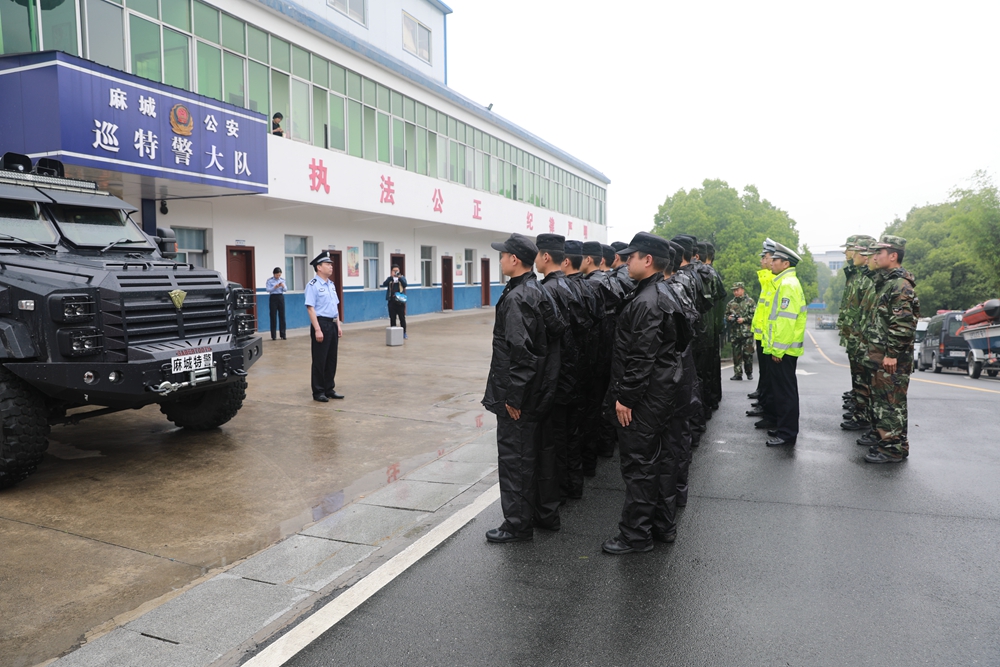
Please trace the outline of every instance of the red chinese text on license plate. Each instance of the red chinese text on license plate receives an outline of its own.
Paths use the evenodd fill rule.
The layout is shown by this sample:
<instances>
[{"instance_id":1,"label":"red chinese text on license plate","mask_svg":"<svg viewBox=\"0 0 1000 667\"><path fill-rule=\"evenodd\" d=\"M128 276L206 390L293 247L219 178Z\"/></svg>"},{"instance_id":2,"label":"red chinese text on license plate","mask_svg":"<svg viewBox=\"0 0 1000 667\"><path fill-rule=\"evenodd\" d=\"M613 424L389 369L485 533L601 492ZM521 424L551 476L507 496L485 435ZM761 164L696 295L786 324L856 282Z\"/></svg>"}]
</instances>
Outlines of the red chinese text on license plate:
<instances>
[{"instance_id":1,"label":"red chinese text on license plate","mask_svg":"<svg viewBox=\"0 0 1000 667\"><path fill-rule=\"evenodd\" d=\"M212 352L206 352L200 353L187 354L176 356L171 359L172 366L171 373L180 373L200 370L204 368L209 368L213 366Z\"/></svg>"}]
</instances>

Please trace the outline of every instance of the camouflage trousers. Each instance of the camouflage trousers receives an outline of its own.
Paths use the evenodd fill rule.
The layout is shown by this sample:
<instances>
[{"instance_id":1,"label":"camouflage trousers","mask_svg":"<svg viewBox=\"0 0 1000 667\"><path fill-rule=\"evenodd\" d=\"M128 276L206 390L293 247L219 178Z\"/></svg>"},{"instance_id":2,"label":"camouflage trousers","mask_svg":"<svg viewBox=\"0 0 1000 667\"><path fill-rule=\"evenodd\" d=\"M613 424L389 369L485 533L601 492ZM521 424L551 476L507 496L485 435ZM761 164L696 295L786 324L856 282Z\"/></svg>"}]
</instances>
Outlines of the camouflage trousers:
<instances>
[{"instance_id":1,"label":"camouflage trousers","mask_svg":"<svg viewBox=\"0 0 1000 667\"><path fill-rule=\"evenodd\" d=\"M906 372L887 373L880 365L873 373L871 387L871 402L874 418L874 425L880 436L879 450L890 456L907 456L909 447L908 438L908 421L907 396L910 374Z\"/></svg>"},{"instance_id":2,"label":"camouflage trousers","mask_svg":"<svg viewBox=\"0 0 1000 667\"><path fill-rule=\"evenodd\" d=\"M853 410L855 421L866 424L874 422L874 416L872 411L871 394L872 375L874 371L874 366L867 363L858 350L854 348L849 354L849 359L852 382L853 402L855 406Z\"/></svg>"},{"instance_id":3,"label":"camouflage trousers","mask_svg":"<svg viewBox=\"0 0 1000 667\"><path fill-rule=\"evenodd\" d=\"M748 338L736 339L731 341L734 370L734 375L741 377L745 369L747 376L752 376L753 372L753 361L755 350L754 340L752 336Z\"/></svg>"}]
</instances>

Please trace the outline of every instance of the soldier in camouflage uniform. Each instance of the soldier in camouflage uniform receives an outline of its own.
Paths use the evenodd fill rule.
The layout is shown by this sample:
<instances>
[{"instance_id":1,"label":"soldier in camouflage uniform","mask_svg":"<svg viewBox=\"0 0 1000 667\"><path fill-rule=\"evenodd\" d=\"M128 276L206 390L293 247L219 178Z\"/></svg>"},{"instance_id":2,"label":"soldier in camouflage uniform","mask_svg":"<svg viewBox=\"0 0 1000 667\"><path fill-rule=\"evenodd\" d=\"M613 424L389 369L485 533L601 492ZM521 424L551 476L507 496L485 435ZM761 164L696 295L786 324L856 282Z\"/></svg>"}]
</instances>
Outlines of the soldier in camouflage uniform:
<instances>
[{"instance_id":1,"label":"soldier in camouflage uniform","mask_svg":"<svg viewBox=\"0 0 1000 667\"><path fill-rule=\"evenodd\" d=\"M871 253L870 246L876 240L870 236L858 235L849 247L852 252L852 265L853 269L850 283L845 291L844 303L839 318L842 336L848 355L852 379L852 387L851 398L845 402L845 420L840 426L846 430L869 430L872 421L869 408L869 390L871 378L864 365L864 358L868 349L862 344L862 330L865 317L862 308L862 301L867 293L873 288L873 272L865 265Z\"/></svg>"},{"instance_id":2,"label":"soldier in camouflage uniform","mask_svg":"<svg viewBox=\"0 0 1000 667\"><path fill-rule=\"evenodd\" d=\"M860 299L856 324L856 337L857 353L861 359L856 412L854 421L867 426L868 431L856 441L859 445L870 446L876 445L879 439L875 427L875 417L872 404L872 382L877 365L871 362L868 355L869 346L871 339L871 314L875 309L876 300L883 277L877 269L874 256L875 250L872 246L878 242L872 239L859 251L866 260L865 269L870 282L859 283L857 287Z\"/></svg>"},{"instance_id":3,"label":"soldier in camouflage uniform","mask_svg":"<svg viewBox=\"0 0 1000 667\"><path fill-rule=\"evenodd\" d=\"M876 283L876 294L867 329L868 337L868 361L874 368L872 384L872 405L879 442L869 450L864 460L871 463L886 463L899 462L907 458L909 448L908 437L907 390L913 367L913 350L916 322L919 317L919 302L914 292L915 280L912 274L902 268L901 263L904 255L906 240L899 236L883 235L879 243L874 244L874 259L880 277Z\"/></svg>"},{"instance_id":4,"label":"soldier in camouflage uniform","mask_svg":"<svg viewBox=\"0 0 1000 667\"><path fill-rule=\"evenodd\" d=\"M751 323L756 305L755 300L746 295L744 284L736 281L732 286L734 297L726 306L725 317L729 327L729 333L732 349L734 368L734 375L730 380L742 380L742 375L745 369L748 381L753 379L753 366L754 344Z\"/></svg>"}]
</instances>

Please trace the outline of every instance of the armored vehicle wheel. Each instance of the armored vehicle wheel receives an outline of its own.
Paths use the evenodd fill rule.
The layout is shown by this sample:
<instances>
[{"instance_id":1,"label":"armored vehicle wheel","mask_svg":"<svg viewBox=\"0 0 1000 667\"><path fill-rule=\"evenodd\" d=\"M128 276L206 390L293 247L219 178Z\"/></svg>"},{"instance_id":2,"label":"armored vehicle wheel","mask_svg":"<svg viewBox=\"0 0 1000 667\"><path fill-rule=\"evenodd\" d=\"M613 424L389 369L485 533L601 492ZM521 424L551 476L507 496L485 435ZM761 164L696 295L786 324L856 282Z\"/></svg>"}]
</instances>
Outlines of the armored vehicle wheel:
<instances>
[{"instance_id":1,"label":"armored vehicle wheel","mask_svg":"<svg viewBox=\"0 0 1000 667\"><path fill-rule=\"evenodd\" d=\"M205 391L177 400L165 402L160 406L161 412L172 422L178 426L197 431L212 430L231 420L241 408L245 396L247 381L241 377L223 386Z\"/></svg>"},{"instance_id":2,"label":"armored vehicle wheel","mask_svg":"<svg viewBox=\"0 0 1000 667\"><path fill-rule=\"evenodd\" d=\"M4 368L0 366L0 489L14 485L25 478L36 469L43 457L48 445L47 439L50 429L43 397L30 386Z\"/></svg>"}]
</instances>

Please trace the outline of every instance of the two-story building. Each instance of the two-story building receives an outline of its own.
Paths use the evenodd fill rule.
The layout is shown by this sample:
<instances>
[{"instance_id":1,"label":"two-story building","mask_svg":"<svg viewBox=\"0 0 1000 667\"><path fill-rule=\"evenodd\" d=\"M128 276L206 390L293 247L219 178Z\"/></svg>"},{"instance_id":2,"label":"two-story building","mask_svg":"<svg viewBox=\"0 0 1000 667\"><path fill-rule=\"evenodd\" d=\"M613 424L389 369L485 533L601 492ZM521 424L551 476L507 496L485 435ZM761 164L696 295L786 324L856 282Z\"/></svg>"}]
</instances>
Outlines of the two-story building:
<instances>
[{"instance_id":1,"label":"two-story building","mask_svg":"<svg viewBox=\"0 0 1000 667\"><path fill-rule=\"evenodd\" d=\"M307 261L324 249L332 252L345 322L386 317L382 283L392 263L400 265L409 282L409 314L477 307L494 303L503 282L491 243L517 231L528 235L551 231L578 239L607 240L607 176L447 86L447 19L452 10L438 0L30 0L0 5L0 150L61 159L69 175L95 181L140 209L135 219L149 232L168 226L177 234L181 261L213 268L260 292L275 266L283 269L289 284L289 326L307 325L301 292L313 273ZM259 308L262 330L267 327L267 308Z\"/></svg>"}]
</instances>

